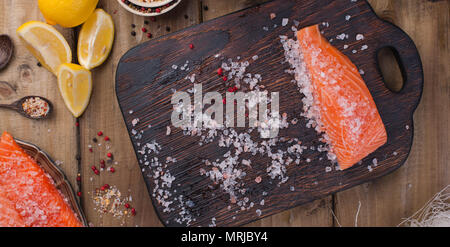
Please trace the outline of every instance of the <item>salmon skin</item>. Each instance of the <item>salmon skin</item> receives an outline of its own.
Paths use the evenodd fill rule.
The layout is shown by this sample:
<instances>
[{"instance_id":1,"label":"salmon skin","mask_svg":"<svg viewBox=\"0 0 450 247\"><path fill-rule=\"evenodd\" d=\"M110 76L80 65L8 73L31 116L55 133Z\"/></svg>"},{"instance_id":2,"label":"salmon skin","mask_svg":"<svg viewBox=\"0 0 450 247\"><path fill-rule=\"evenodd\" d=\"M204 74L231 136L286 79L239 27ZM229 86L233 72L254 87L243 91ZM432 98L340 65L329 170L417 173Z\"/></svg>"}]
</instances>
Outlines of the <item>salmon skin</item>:
<instances>
[{"instance_id":1,"label":"salmon skin","mask_svg":"<svg viewBox=\"0 0 450 247\"><path fill-rule=\"evenodd\" d=\"M55 186L54 182L50 177L37 163L37 162L27 155L15 141L11 135L5 132L0 139L0 226L16 226L39 227L81 227L82 224L65 199Z\"/></svg>"},{"instance_id":2,"label":"salmon skin","mask_svg":"<svg viewBox=\"0 0 450 247\"><path fill-rule=\"evenodd\" d=\"M331 152L335 155L340 168L344 170L352 166L387 142L386 130L372 97L356 66L352 63L350 59L329 43L321 34L318 25L314 25L302 29L297 32L297 38L304 62L308 71L311 82L311 90L313 94L313 103L319 111L319 125L331 147Z\"/></svg>"}]
</instances>

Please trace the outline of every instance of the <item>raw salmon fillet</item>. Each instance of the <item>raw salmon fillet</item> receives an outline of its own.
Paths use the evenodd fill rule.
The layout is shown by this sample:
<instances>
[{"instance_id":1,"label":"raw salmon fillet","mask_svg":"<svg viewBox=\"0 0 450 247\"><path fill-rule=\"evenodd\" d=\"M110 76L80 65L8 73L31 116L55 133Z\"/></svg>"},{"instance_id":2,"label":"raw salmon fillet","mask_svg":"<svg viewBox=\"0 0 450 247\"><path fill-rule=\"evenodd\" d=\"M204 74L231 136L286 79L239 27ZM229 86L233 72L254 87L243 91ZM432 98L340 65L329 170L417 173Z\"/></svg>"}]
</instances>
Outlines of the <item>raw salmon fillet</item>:
<instances>
[{"instance_id":1,"label":"raw salmon fillet","mask_svg":"<svg viewBox=\"0 0 450 247\"><path fill-rule=\"evenodd\" d=\"M350 59L329 43L321 34L318 25L302 28L297 33L297 37L304 61L310 77L314 103L319 110L319 124L324 132L334 154L341 169L347 169L355 164L387 142L386 130L372 97L356 66L352 63Z\"/></svg>"},{"instance_id":2,"label":"raw salmon fillet","mask_svg":"<svg viewBox=\"0 0 450 247\"><path fill-rule=\"evenodd\" d=\"M20 147L14 140L12 136L5 132L0 139L0 207L4 208L0 210L0 225L11 225L35 227L81 227L81 223L69 205L55 186L53 181L37 163L23 151ZM7 218L9 214L9 220L1 220Z\"/></svg>"},{"instance_id":3,"label":"raw salmon fillet","mask_svg":"<svg viewBox=\"0 0 450 247\"><path fill-rule=\"evenodd\" d=\"M9 200L6 196L0 193L0 227L24 227L26 226L22 218L15 208L15 206L13 202Z\"/></svg>"}]
</instances>

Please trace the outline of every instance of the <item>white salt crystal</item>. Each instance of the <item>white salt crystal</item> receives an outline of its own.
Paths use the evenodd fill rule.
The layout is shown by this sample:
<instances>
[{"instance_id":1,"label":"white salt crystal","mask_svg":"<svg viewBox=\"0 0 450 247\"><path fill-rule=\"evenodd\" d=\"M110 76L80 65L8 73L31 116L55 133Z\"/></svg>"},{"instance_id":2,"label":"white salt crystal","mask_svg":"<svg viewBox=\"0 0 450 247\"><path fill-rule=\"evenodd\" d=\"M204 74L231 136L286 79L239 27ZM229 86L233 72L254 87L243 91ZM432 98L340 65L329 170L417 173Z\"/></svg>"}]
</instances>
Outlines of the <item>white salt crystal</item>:
<instances>
[{"instance_id":1,"label":"white salt crystal","mask_svg":"<svg viewBox=\"0 0 450 247\"><path fill-rule=\"evenodd\" d=\"M135 126L136 126L139 121L139 120L140 119L136 118L132 120L132 125Z\"/></svg>"},{"instance_id":2,"label":"white salt crystal","mask_svg":"<svg viewBox=\"0 0 450 247\"><path fill-rule=\"evenodd\" d=\"M356 38L357 41L362 40L364 39L364 35L360 34L358 34L357 33Z\"/></svg>"},{"instance_id":3,"label":"white salt crystal","mask_svg":"<svg viewBox=\"0 0 450 247\"><path fill-rule=\"evenodd\" d=\"M262 213L260 209L257 209L256 212L257 216L261 216Z\"/></svg>"},{"instance_id":4,"label":"white salt crystal","mask_svg":"<svg viewBox=\"0 0 450 247\"><path fill-rule=\"evenodd\" d=\"M286 26L288 24L289 20L288 18L283 18L282 21L282 26Z\"/></svg>"}]
</instances>

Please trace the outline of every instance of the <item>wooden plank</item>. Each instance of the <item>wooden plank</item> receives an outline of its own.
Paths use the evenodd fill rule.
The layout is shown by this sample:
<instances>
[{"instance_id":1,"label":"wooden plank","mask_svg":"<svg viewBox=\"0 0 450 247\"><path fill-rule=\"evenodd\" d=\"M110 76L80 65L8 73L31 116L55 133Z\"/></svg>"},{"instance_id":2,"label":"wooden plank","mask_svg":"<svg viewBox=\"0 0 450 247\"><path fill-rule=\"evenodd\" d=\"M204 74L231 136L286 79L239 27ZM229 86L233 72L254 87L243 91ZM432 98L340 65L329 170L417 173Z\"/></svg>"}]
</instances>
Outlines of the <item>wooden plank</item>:
<instances>
[{"instance_id":1,"label":"wooden plank","mask_svg":"<svg viewBox=\"0 0 450 247\"><path fill-rule=\"evenodd\" d=\"M101 0L99 5L112 15L116 30L116 37L112 52L106 62L100 67L93 70L94 89L90 104L86 112L81 119L82 153L84 193L84 204L88 219L94 226L115 226L119 225L128 226L160 226L161 224L156 215L150 200L131 145L129 137L126 131L120 111L118 107L114 90L115 73L117 64L122 54L134 46L148 40L145 34L140 29L145 26L154 38L167 34L197 23L199 19L199 12L198 1L184 1L172 11L164 15L156 17L156 23L147 18L137 16L128 12L119 5L117 1ZM137 213L135 217L119 218L97 212L92 197L94 191L106 183L116 186L121 191L123 196L131 195L133 200L130 204L136 208ZM92 142L98 131L102 131L111 138L110 149L114 156L114 160L118 162L118 165L113 165L116 169L116 173L102 172L100 177L93 174L90 167L95 164L98 168L100 159L105 159L106 149L104 145L100 147ZM89 153L87 145L94 145L94 153ZM129 34L134 30L138 34L134 37ZM148 25L144 25L144 20L150 21ZM132 29L131 25L135 23L136 27ZM165 30L170 26L170 31ZM185 15L189 16L186 20Z\"/></svg>"},{"instance_id":2,"label":"wooden plank","mask_svg":"<svg viewBox=\"0 0 450 247\"><path fill-rule=\"evenodd\" d=\"M342 225L347 226L355 225L357 209L361 202L358 220L358 226L395 226L418 210L437 192L450 183L449 168L450 133L449 129L450 115L450 92L448 83L450 71L448 60L450 56L448 35L449 25L449 1L370 0L372 6L380 16L396 24L409 34L415 42L422 58L425 80L422 100L414 116L414 126L415 137L411 153L406 164L397 171L387 176L343 192L336 194L336 215Z\"/></svg>"},{"instance_id":3,"label":"wooden plank","mask_svg":"<svg viewBox=\"0 0 450 247\"><path fill-rule=\"evenodd\" d=\"M332 226L333 222L331 211L332 207L332 196L327 197L286 211L251 223L247 226ZM202 12L203 21L207 21L230 13L266 2L268 0L232 0L226 1L202 0L203 5Z\"/></svg>"},{"instance_id":4,"label":"wooden plank","mask_svg":"<svg viewBox=\"0 0 450 247\"><path fill-rule=\"evenodd\" d=\"M71 114L66 108L59 92L56 77L44 68L37 65L37 61L25 47L16 34L16 29L25 22L33 20L37 20L44 21L37 5L37 1L17 0L8 0L4 1L0 1L0 33L9 35L12 39L15 46L15 52L11 62L6 69L0 72L0 103L9 103L27 95L36 95L46 97L53 103L54 109L53 115L48 120L40 121L36 121L25 118L15 112L11 112L3 109L0 110L0 131L9 131L14 137L34 144L49 154L53 160L57 161L65 172L71 184L75 185L76 173L75 152L76 148L75 133L75 121ZM70 29L64 29L56 27L64 36L73 48L73 31Z\"/></svg>"}]
</instances>

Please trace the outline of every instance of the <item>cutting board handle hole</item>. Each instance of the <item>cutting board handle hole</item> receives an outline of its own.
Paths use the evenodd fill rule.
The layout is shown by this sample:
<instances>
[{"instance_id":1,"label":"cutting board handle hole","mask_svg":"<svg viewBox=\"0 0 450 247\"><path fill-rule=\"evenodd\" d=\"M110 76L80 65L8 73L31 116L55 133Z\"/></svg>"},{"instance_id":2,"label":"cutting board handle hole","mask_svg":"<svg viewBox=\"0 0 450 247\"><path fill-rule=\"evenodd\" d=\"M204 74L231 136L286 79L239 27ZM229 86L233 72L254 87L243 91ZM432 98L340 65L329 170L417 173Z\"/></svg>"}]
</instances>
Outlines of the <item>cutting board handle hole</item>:
<instances>
[{"instance_id":1,"label":"cutting board handle hole","mask_svg":"<svg viewBox=\"0 0 450 247\"><path fill-rule=\"evenodd\" d=\"M377 54L378 64L381 73L384 80L385 86L390 90L397 93L400 92L404 85L405 77L404 71L402 68L402 64L397 51L392 47L388 46L380 49Z\"/></svg>"}]
</instances>

